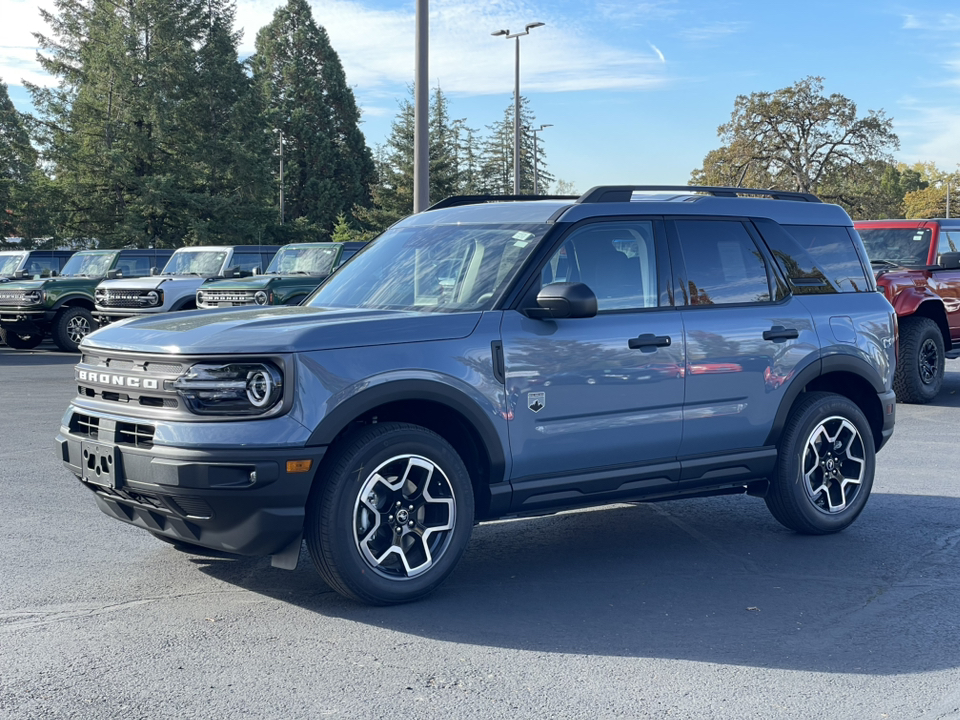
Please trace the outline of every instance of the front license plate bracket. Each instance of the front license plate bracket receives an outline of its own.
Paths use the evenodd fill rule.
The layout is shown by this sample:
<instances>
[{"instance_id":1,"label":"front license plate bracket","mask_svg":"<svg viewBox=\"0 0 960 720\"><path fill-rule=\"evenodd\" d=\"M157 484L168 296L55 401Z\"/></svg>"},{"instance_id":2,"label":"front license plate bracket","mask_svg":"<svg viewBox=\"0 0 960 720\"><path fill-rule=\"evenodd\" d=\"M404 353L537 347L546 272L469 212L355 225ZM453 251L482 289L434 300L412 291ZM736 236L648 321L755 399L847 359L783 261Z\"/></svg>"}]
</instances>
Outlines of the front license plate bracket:
<instances>
[{"instance_id":1,"label":"front license plate bracket","mask_svg":"<svg viewBox=\"0 0 960 720\"><path fill-rule=\"evenodd\" d=\"M84 441L81 444L81 466L83 479L87 482L103 487L118 488L122 483L121 457L117 447L100 443Z\"/></svg>"}]
</instances>

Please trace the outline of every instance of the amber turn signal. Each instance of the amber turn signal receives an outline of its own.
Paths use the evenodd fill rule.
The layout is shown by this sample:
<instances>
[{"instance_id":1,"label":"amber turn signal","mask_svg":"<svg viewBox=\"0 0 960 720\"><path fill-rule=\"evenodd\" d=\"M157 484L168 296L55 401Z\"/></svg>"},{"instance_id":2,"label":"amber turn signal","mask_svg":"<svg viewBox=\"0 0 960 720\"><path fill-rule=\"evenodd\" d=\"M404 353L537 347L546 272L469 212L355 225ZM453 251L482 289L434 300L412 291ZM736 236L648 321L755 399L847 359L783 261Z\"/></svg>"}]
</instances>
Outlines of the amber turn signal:
<instances>
[{"instance_id":1,"label":"amber turn signal","mask_svg":"<svg viewBox=\"0 0 960 720\"><path fill-rule=\"evenodd\" d=\"M286 473L302 473L309 472L312 467L312 459L307 459L305 460L288 460L286 464Z\"/></svg>"}]
</instances>

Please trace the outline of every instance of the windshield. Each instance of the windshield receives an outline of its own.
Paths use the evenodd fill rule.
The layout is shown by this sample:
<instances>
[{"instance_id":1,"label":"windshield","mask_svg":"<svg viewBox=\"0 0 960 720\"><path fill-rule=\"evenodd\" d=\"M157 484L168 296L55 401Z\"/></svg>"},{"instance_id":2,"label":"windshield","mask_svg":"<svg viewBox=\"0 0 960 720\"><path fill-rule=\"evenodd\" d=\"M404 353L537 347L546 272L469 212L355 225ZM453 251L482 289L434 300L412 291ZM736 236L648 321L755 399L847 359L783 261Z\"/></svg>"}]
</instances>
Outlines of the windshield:
<instances>
[{"instance_id":1,"label":"windshield","mask_svg":"<svg viewBox=\"0 0 960 720\"><path fill-rule=\"evenodd\" d=\"M194 274L204 276L214 276L220 273L227 251L193 250L178 250L171 257L162 271L163 275L183 275Z\"/></svg>"},{"instance_id":2,"label":"windshield","mask_svg":"<svg viewBox=\"0 0 960 720\"><path fill-rule=\"evenodd\" d=\"M280 249L268 266L265 274L311 274L328 275L332 271L337 252L337 245L331 244L325 247L309 246L288 246Z\"/></svg>"},{"instance_id":3,"label":"windshield","mask_svg":"<svg viewBox=\"0 0 960 720\"><path fill-rule=\"evenodd\" d=\"M932 231L928 228L903 228L857 228L870 261L881 263L885 262L900 265L927 265Z\"/></svg>"},{"instance_id":4,"label":"windshield","mask_svg":"<svg viewBox=\"0 0 960 720\"><path fill-rule=\"evenodd\" d=\"M90 277L103 277L112 266L118 252L80 252L73 255L64 267L61 275L77 277L83 276Z\"/></svg>"},{"instance_id":5,"label":"windshield","mask_svg":"<svg viewBox=\"0 0 960 720\"><path fill-rule=\"evenodd\" d=\"M10 276L16 271L26 254L27 253L17 253L5 254L0 254L0 276Z\"/></svg>"},{"instance_id":6,"label":"windshield","mask_svg":"<svg viewBox=\"0 0 960 720\"><path fill-rule=\"evenodd\" d=\"M307 304L318 307L338 307L451 312L488 309L496 297L508 284L551 225L544 224L458 224L405 227L400 226L386 232L339 270L315 292Z\"/></svg>"}]
</instances>

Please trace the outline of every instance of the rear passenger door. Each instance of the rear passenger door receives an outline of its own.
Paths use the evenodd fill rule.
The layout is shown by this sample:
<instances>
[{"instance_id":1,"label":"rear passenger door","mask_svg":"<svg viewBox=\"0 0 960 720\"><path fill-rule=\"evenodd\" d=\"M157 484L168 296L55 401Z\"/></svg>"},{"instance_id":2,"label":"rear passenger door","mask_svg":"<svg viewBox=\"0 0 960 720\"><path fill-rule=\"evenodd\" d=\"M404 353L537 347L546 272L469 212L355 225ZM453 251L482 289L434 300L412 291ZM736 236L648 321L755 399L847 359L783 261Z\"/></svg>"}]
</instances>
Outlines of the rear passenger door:
<instances>
[{"instance_id":1,"label":"rear passenger door","mask_svg":"<svg viewBox=\"0 0 960 720\"><path fill-rule=\"evenodd\" d=\"M756 453L766 442L789 380L799 368L818 358L819 341L809 312L786 290L756 229L745 219L678 218L667 222L676 277L686 351L686 382L683 412L683 438L679 449L682 465L681 487L715 484L720 477L735 477L737 473L749 473L774 456L772 451ZM725 468L723 457L699 460L697 456L714 456L728 453L730 462ZM753 459L743 454L753 452Z\"/></svg>"}]
</instances>

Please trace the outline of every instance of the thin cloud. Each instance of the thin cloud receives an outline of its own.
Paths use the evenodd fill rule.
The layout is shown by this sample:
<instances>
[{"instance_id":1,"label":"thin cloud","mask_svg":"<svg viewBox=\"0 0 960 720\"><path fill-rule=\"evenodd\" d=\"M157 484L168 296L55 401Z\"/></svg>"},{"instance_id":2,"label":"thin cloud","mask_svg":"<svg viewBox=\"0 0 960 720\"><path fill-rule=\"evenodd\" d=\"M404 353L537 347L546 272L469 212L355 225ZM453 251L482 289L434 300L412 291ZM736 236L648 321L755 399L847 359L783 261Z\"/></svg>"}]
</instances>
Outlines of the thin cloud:
<instances>
[{"instance_id":1,"label":"thin cloud","mask_svg":"<svg viewBox=\"0 0 960 720\"><path fill-rule=\"evenodd\" d=\"M949 13L942 14L927 14L921 15L907 14L903 16L903 23L902 28L906 30L915 30L927 32L953 32L960 31L960 15Z\"/></svg>"},{"instance_id":2,"label":"thin cloud","mask_svg":"<svg viewBox=\"0 0 960 720\"><path fill-rule=\"evenodd\" d=\"M595 5L600 16L607 20L636 22L657 20L672 17L679 13L678 3L674 0L662 0L650 2L632 2L628 0L598 0Z\"/></svg>"},{"instance_id":3,"label":"thin cloud","mask_svg":"<svg viewBox=\"0 0 960 720\"><path fill-rule=\"evenodd\" d=\"M662 63L667 63L664 55L660 49L652 43L648 43L651 48L657 55Z\"/></svg>"},{"instance_id":4,"label":"thin cloud","mask_svg":"<svg viewBox=\"0 0 960 720\"><path fill-rule=\"evenodd\" d=\"M680 31L679 35L685 40L691 42L701 44L714 42L731 35L741 33L747 30L750 24L746 22L719 22L708 25L691 28Z\"/></svg>"}]
</instances>

